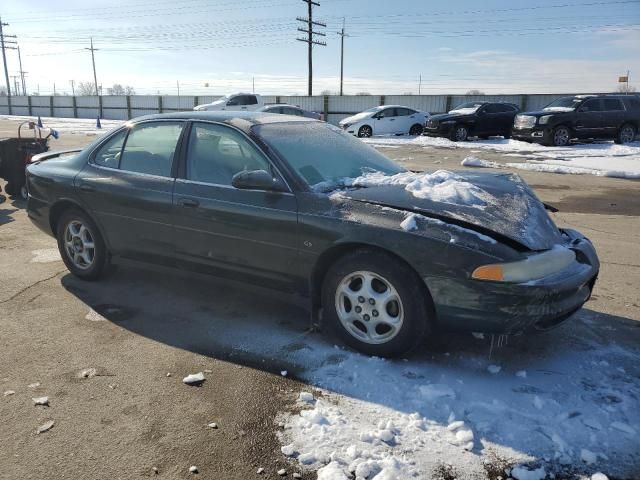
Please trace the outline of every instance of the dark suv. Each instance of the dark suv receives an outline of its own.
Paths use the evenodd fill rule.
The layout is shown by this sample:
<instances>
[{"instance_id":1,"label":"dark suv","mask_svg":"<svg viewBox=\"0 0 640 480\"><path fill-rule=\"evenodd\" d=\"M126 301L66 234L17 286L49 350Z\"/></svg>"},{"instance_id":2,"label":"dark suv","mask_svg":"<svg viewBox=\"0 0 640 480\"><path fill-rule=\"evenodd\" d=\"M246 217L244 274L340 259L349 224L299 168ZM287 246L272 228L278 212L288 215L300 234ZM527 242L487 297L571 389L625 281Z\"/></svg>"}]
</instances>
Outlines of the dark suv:
<instances>
[{"instance_id":1,"label":"dark suv","mask_svg":"<svg viewBox=\"0 0 640 480\"><path fill-rule=\"evenodd\" d=\"M540 111L523 113L516 116L513 128L513 138L553 146L567 146L572 139L613 139L618 143L627 143L634 140L640 124L640 96L634 95L578 95L559 98Z\"/></svg>"},{"instance_id":2,"label":"dark suv","mask_svg":"<svg viewBox=\"0 0 640 480\"><path fill-rule=\"evenodd\" d=\"M490 136L501 135L509 139L514 119L519 110L517 106L509 103L473 102L467 102L444 114L432 115L426 123L423 134L429 136L446 137L453 141L465 141L470 136L477 136L481 138L486 138Z\"/></svg>"}]
</instances>

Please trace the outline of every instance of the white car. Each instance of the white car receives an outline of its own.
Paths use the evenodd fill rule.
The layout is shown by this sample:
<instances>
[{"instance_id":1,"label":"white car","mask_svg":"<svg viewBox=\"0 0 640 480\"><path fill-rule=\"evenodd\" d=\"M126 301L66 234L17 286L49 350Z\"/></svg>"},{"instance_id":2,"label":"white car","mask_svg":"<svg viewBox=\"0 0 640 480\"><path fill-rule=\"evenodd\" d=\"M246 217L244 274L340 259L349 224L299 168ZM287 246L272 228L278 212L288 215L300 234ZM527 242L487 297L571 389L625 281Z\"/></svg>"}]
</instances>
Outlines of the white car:
<instances>
[{"instance_id":1,"label":"white car","mask_svg":"<svg viewBox=\"0 0 640 480\"><path fill-rule=\"evenodd\" d=\"M245 93L238 93L236 94L228 95L208 104L204 104L194 107L194 111L219 111L223 110L240 111L254 111L264 107L264 102L260 95Z\"/></svg>"},{"instance_id":2,"label":"white car","mask_svg":"<svg viewBox=\"0 0 640 480\"><path fill-rule=\"evenodd\" d=\"M430 114L426 112L421 112L411 108L397 105L386 105L369 109L340 121L339 126L347 132L360 137L370 137L374 135L398 134L421 135L425 124Z\"/></svg>"}]
</instances>

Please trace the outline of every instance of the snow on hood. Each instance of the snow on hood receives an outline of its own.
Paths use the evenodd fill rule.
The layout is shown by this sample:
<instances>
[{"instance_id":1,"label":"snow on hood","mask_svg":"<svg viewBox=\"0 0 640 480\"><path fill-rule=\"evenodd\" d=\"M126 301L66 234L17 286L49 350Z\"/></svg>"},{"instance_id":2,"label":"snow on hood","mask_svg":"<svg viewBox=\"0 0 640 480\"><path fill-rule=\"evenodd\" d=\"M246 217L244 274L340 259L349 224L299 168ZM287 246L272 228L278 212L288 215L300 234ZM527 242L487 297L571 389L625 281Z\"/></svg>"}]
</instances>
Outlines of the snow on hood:
<instances>
[{"instance_id":1,"label":"snow on hood","mask_svg":"<svg viewBox=\"0 0 640 480\"><path fill-rule=\"evenodd\" d=\"M505 173L493 174L482 172L453 172L441 170L433 173L421 173L405 172L391 176L374 173L364 175L355 179L343 179L344 186L367 187L341 191L341 197L356 201L394 208L420 214L471 229L505 242L510 241L529 250L546 250L563 241L560 232L546 211L544 205L518 175Z\"/></svg>"},{"instance_id":2,"label":"snow on hood","mask_svg":"<svg viewBox=\"0 0 640 480\"><path fill-rule=\"evenodd\" d=\"M468 108L464 108L451 110L448 112L449 114L468 115L475 113L478 109L480 107L470 107Z\"/></svg>"},{"instance_id":3,"label":"snow on hood","mask_svg":"<svg viewBox=\"0 0 640 480\"><path fill-rule=\"evenodd\" d=\"M545 112L571 112L575 110L573 107L563 107L558 106L554 107L547 107L543 108L544 113Z\"/></svg>"},{"instance_id":4,"label":"snow on hood","mask_svg":"<svg viewBox=\"0 0 640 480\"><path fill-rule=\"evenodd\" d=\"M438 202L483 207L491 200L491 195L477 186L466 181L454 173L446 170L439 170L433 173L424 173L404 172L391 176L378 172L369 173L352 180L351 185L358 187L367 187L383 185L401 185L415 197L430 199Z\"/></svg>"},{"instance_id":5,"label":"snow on hood","mask_svg":"<svg viewBox=\"0 0 640 480\"><path fill-rule=\"evenodd\" d=\"M340 125L347 123L354 123L364 119L370 117L376 113L378 112L370 111L364 111L366 112L361 112L352 116L348 117L344 119L339 122Z\"/></svg>"}]
</instances>

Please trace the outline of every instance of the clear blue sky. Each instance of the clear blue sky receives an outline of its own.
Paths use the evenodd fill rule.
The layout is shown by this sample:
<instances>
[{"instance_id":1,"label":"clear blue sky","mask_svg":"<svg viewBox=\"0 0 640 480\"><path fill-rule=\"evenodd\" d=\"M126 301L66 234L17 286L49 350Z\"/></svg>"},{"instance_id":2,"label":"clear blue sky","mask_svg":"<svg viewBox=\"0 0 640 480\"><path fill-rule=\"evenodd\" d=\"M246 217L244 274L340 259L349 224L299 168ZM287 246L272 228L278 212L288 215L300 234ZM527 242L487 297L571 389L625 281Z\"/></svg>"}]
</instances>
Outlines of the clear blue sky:
<instances>
[{"instance_id":1,"label":"clear blue sky","mask_svg":"<svg viewBox=\"0 0 640 480\"><path fill-rule=\"evenodd\" d=\"M418 93L420 74L422 78L421 93L462 93L473 88L489 93L603 91L617 89L617 77L631 69L631 84L640 88L640 1L584 0L509 1L503 0L433 2L412 0L319 0L322 6L314 8L315 18L326 23L326 47L314 48L314 93L339 90L340 30L344 16L348 36L345 40L345 93ZM177 93L176 80L181 81L181 94L217 94L250 89L254 78L256 92L267 94L305 94L307 69L306 44L296 41L298 26L303 27L295 18L306 15L306 4L300 0L181 0L99 1L3 0L0 10L7 34L17 34L29 91L51 92L55 81L57 91L71 92L70 81L92 81L91 59L88 50L90 36L95 40L98 83L106 88L114 83L133 85L138 93ZM8 58L10 76L19 71L16 52L11 50Z\"/></svg>"}]
</instances>

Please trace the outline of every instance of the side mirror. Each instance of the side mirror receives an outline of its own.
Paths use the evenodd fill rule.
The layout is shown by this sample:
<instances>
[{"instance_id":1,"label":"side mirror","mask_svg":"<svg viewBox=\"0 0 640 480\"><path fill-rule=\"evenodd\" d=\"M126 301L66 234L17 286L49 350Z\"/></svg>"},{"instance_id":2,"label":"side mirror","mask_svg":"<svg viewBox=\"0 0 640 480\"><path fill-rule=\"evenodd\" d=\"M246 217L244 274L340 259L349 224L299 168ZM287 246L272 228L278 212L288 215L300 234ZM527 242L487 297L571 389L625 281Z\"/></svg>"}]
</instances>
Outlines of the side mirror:
<instances>
[{"instance_id":1,"label":"side mirror","mask_svg":"<svg viewBox=\"0 0 640 480\"><path fill-rule=\"evenodd\" d=\"M587 112L589 111L589 107L586 107L582 106L584 107L579 108L578 112L582 113Z\"/></svg>"},{"instance_id":2,"label":"side mirror","mask_svg":"<svg viewBox=\"0 0 640 480\"><path fill-rule=\"evenodd\" d=\"M279 178L273 178L272 174L264 170L255 170L251 171L242 171L235 174L232 178L232 186L239 189L265 190L270 191L286 191L286 187Z\"/></svg>"}]
</instances>

